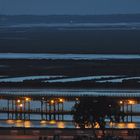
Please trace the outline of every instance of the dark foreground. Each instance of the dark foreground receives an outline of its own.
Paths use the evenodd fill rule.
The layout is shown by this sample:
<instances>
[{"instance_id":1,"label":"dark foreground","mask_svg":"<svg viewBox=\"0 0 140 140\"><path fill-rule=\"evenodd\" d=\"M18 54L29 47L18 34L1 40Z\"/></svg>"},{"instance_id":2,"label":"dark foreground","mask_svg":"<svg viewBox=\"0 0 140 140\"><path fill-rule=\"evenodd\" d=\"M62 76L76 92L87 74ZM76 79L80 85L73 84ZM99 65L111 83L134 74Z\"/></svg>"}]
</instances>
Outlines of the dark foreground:
<instances>
[{"instance_id":1,"label":"dark foreground","mask_svg":"<svg viewBox=\"0 0 140 140\"><path fill-rule=\"evenodd\" d=\"M53 139L54 136L59 137L63 140L72 140L79 137L80 139L87 140L88 138L88 137L93 139L93 130L91 129L59 129L35 128L1 128L0 131L0 140L21 140L19 139L26 140L38 140L42 138L48 138L49 140ZM110 136L120 137L124 139L125 140L139 140L140 138L140 130L138 129L106 129L105 131L105 135L109 137ZM103 135L101 130L97 129L96 128L95 132L97 136L100 140Z\"/></svg>"}]
</instances>

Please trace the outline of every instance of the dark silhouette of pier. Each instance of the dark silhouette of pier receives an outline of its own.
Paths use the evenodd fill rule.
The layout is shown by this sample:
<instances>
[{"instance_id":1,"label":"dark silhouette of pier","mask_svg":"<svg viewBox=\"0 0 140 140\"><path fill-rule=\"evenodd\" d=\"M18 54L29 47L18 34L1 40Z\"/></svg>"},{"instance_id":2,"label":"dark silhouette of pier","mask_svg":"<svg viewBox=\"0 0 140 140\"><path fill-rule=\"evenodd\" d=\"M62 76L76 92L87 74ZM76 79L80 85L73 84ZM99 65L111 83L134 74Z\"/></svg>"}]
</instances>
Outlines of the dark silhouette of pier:
<instances>
[{"instance_id":1,"label":"dark silhouette of pier","mask_svg":"<svg viewBox=\"0 0 140 140\"><path fill-rule=\"evenodd\" d=\"M57 94L52 92L53 93L48 93L46 88L46 91L40 92L41 91L35 92L36 93L30 91L26 92L22 90L17 91L11 90L12 91L2 90L0 92L0 101L4 100L5 101L5 105L1 107L0 108L0 113L8 114L7 115L7 119L18 120L32 120L31 115L40 115L41 120L49 120L47 121L54 120L63 121L65 120L64 116L67 115L73 115L72 107L71 109L65 109L66 103L68 102L72 102L73 104L78 103L80 99L85 98L90 98L97 99L95 98L105 97L110 99L111 100L117 100L121 107L121 109L124 113L126 120L121 120L123 121L130 122L128 121L133 122L133 116L140 116L140 111L137 111L133 110L133 106L140 103L140 94L138 93L127 93L127 92L120 94L109 93L105 92L97 93L91 92L87 92L87 94L83 94L79 92L75 93L71 92L60 93L62 92L58 90ZM37 108L32 108L37 102L38 104Z\"/></svg>"}]
</instances>

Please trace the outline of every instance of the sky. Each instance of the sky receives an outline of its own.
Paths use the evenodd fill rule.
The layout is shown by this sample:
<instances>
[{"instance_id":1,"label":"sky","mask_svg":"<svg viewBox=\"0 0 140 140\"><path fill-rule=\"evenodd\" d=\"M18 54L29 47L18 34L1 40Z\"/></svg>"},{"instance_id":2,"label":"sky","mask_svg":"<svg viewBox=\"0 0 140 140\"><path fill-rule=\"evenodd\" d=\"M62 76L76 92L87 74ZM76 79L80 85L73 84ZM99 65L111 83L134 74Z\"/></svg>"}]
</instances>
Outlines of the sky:
<instances>
[{"instance_id":1,"label":"sky","mask_svg":"<svg viewBox=\"0 0 140 140\"><path fill-rule=\"evenodd\" d=\"M20 14L29 15L57 15L62 14L60 15L71 14L85 15L104 14L119 14L136 13L140 13L140 0L0 0L0 14L8 14L16 15L14 14L22 15Z\"/></svg>"}]
</instances>

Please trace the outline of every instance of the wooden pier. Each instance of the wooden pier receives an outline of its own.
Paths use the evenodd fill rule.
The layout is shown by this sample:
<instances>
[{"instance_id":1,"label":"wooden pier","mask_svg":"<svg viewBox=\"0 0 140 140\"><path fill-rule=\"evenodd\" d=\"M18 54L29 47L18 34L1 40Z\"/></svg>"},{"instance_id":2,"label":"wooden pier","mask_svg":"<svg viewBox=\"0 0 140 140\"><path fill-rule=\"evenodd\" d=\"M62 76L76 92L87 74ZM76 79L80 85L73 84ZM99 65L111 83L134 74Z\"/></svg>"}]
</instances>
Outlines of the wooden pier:
<instances>
[{"instance_id":1,"label":"wooden pier","mask_svg":"<svg viewBox=\"0 0 140 140\"><path fill-rule=\"evenodd\" d=\"M2 101L4 105L0 107L0 114L7 114L7 118L5 119L18 120L32 120L31 115L39 115L42 121L43 120L64 120L64 116L67 115L73 115L72 109L67 109L65 108L66 104L70 102L74 104L73 105L83 98L91 98L95 99L101 97L106 97L111 99L109 100L116 100L120 103L121 109L124 113L126 117L126 122L128 122L130 116L130 122L133 122L133 116L140 116L140 111L134 111L133 106L137 105L135 104L140 104L140 95L139 93L135 94L131 93L127 93L127 92L122 94L103 93L104 92L98 93L94 92L89 92L86 94L82 94L77 91L77 93L69 92L64 94L64 92L60 91L58 90L57 94L53 92L52 93L45 91L41 92L39 91L35 92L19 90L0 90L0 104ZM38 103L37 107L34 107L36 103L37 105Z\"/></svg>"}]
</instances>

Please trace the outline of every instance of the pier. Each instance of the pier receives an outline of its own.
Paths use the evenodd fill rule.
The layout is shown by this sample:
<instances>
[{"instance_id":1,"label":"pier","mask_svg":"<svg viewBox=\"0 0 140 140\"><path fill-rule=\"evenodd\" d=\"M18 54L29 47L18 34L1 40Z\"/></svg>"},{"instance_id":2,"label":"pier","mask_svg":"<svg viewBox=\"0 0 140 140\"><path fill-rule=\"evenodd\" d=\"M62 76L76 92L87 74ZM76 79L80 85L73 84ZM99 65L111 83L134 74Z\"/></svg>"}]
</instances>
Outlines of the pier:
<instances>
[{"instance_id":1,"label":"pier","mask_svg":"<svg viewBox=\"0 0 140 140\"><path fill-rule=\"evenodd\" d=\"M140 110L134 110L134 106L138 104L140 104L140 94L137 90L137 93L128 93L126 92L122 94L115 92L111 93L106 91L105 93L103 92L89 91L85 93L70 91L66 92L59 90L57 92L52 90L47 91L47 89L42 91L36 90L33 93L31 90L27 91L22 89L14 90L9 90L1 90L0 93L0 103L4 101L4 105L0 107L0 114L6 114L6 120L32 120L32 115L38 115L38 119L41 120L51 121L52 120L61 121L65 121L68 119L65 119L65 115L69 115L72 116L73 114L72 107L75 103L79 102L80 99L85 98L91 98L95 99L101 97L106 97L111 99L112 100L117 100L121 107L121 110L124 112L125 118L122 122L133 122L133 116L140 116ZM71 107L70 105L67 104L71 103ZM70 106L68 109L67 106Z\"/></svg>"}]
</instances>

